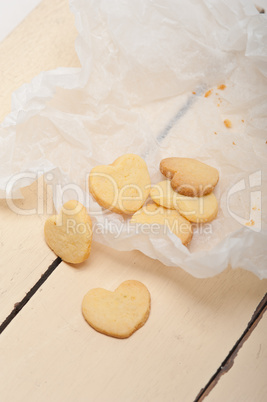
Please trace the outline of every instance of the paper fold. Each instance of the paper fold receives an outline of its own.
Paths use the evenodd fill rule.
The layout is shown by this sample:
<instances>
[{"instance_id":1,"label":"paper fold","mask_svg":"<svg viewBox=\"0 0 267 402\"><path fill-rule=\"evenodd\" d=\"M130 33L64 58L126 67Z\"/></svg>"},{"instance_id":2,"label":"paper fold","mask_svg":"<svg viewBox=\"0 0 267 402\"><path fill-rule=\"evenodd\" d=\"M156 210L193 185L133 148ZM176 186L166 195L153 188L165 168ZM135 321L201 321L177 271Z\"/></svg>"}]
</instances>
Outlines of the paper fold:
<instances>
[{"instance_id":1,"label":"paper fold","mask_svg":"<svg viewBox=\"0 0 267 402\"><path fill-rule=\"evenodd\" d=\"M249 270L262 278L267 278L267 262L265 250L267 241L266 192L267 162L266 158L267 96L267 17L259 14L251 1L239 0L210 1L138 0L134 2L120 0L113 2L106 0L70 0L70 7L74 13L79 34L76 43L76 49L82 65L81 69L61 68L38 75L31 83L23 85L12 97L12 112L4 121L0 129L0 197L19 197L21 188L43 172L49 185L53 184L55 205L58 210L65 200L76 197L86 205L99 232L94 235L95 240L119 250L137 249L167 265L179 266L196 277L205 277L217 274L229 265ZM161 159L171 156L192 157L216 167L220 173L220 180L215 192L220 204L219 216L208 226L196 227L193 240L188 249L171 233L162 233L157 236L133 232L122 218L101 209L89 195L87 181L90 170L98 164L108 164L124 153L137 153L146 160L153 185L163 179L158 168ZM227 129L223 123L226 118L232 121L232 129ZM25 172L26 180L15 180L17 174ZM114 235L109 228L110 221L117 230ZM219 84L226 84L226 90L216 89ZM254 176L259 178L257 185L251 184ZM208 90L212 90L210 97L203 96Z\"/></svg>"}]
</instances>

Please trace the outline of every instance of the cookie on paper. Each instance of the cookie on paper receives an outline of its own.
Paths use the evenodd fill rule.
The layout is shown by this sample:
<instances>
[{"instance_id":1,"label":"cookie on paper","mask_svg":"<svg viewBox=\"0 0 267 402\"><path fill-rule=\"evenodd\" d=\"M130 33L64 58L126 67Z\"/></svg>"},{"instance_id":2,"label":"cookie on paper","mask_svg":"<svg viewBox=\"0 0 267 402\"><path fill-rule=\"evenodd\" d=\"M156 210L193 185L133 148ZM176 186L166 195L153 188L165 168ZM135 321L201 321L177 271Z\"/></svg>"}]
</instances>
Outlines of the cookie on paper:
<instances>
[{"instance_id":1,"label":"cookie on paper","mask_svg":"<svg viewBox=\"0 0 267 402\"><path fill-rule=\"evenodd\" d=\"M150 196L154 202L158 205L162 206L169 209L174 209L177 205L176 199L179 195L172 189L171 185L170 180L163 180L157 184L152 186L150 192Z\"/></svg>"},{"instance_id":2,"label":"cookie on paper","mask_svg":"<svg viewBox=\"0 0 267 402\"><path fill-rule=\"evenodd\" d=\"M89 190L100 206L120 214L132 214L142 207L148 197L150 189L150 178L146 163L140 156L133 154L127 154L118 158L110 165L103 165L97 166L91 170L89 178Z\"/></svg>"},{"instance_id":3,"label":"cookie on paper","mask_svg":"<svg viewBox=\"0 0 267 402\"><path fill-rule=\"evenodd\" d=\"M177 204L176 208L180 214L190 221L196 223L202 223L209 222L216 218L218 211L218 203L216 198L213 192L209 194L202 197L190 197L184 196L179 194L177 198Z\"/></svg>"},{"instance_id":4,"label":"cookie on paper","mask_svg":"<svg viewBox=\"0 0 267 402\"><path fill-rule=\"evenodd\" d=\"M166 208L175 209L184 217L191 222L198 223L202 223L209 222L216 218L218 211L218 203L216 198L213 192L207 195L200 197L190 197L182 195L176 192L172 189L171 184L169 180L166 180L159 183L151 188L150 195L154 202Z\"/></svg>"},{"instance_id":5,"label":"cookie on paper","mask_svg":"<svg viewBox=\"0 0 267 402\"><path fill-rule=\"evenodd\" d=\"M219 174L217 169L195 159L187 158L172 157L164 159L160 162L160 172L169 179L171 179L171 185L174 191L186 196L197 197L211 193L219 180Z\"/></svg>"},{"instance_id":6,"label":"cookie on paper","mask_svg":"<svg viewBox=\"0 0 267 402\"><path fill-rule=\"evenodd\" d=\"M176 236L180 238L182 244L187 245L189 244L192 238L193 234L192 228L190 222L179 214L176 210L167 209L154 203L149 203L141 209L134 214L131 219L131 223L136 224L153 225L153 231L155 231L157 225L164 226L173 232Z\"/></svg>"}]
</instances>

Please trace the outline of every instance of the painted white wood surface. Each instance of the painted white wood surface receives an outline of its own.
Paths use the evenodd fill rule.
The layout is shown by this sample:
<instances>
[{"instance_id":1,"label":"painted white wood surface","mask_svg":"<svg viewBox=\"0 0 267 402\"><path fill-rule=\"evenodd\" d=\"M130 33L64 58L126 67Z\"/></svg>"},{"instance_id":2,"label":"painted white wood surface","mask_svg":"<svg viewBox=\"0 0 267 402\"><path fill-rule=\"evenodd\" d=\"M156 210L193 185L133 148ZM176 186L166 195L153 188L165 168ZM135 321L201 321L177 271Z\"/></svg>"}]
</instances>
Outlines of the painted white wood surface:
<instances>
[{"instance_id":1,"label":"painted white wood surface","mask_svg":"<svg viewBox=\"0 0 267 402\"><path fill-rule=\"evenodd\" d=\"M0 336L0 400L9 401L100 401L192 401L216 370L245 328L255 309L266 291L267 281L261 281L252 274L241 269L233 271L229 269L214 278L202 280L193 278L178 268L168 268L136 251L120 253L94 243L90 259L77 268L62 263ZM6 56L0 58L1 92L1 119L8 113L10 106L10 94L16 87L29 80L41 71L60 66L75 66L79 65L74 49L75 27L66 0L45 0L0 46L0 51ZM0 309L3 317L20 296L25 294L55 257L43 241L43 216L16 217L2 203L0 210L1 233L4 232L3 257L0 274L5 282L4 290L0 296ZM81 303L83 295L92 287L99 286L113 289L125 279L137 279L145 283L151 292L152 304L151 316L145 326L127 340L117 340L97 333L87 325L81 314ZM36 203L36 189L32 188L23 202L25 207Z\"/></svg>"},{"instance_id":2,"label":"painted white wood surface","mask_svg":"<svg viewBox=\"0 0 267 402\"><path fill-rule=\"evenodd\" d=\"M43 0L39 6L4 40L0 44L0 123L11 110L11 93L23 84L30 81L38 74L42 71L46 71L60 67L79 67L80 65L78 58L75 51L75 40L77 36L77 31L74 24L74 17L69 8L68 0Z\"/></svg>"},{"instance_id":3,"label":"painted white wood surface","mask_svg":"<svg viewBox=\"0 0 267 402\"><path fill-rule=\"evenodd\" d=\"M252 274L240 270L232 271L228 270L214 278L202 280L193 278L178 268L168 268L137 252L117 252L94 243L90 259L78 268L61 263L37 293L2 334L0 342L1 378L0 393L5 401L37 400L68 401L136 401L192 401L219 366L249 321L259 297L263 296L267 281L261 282ZM111 290L126 279L136 279L144 283L150 291L152 300L151 314L145 326L127 340L114 339L98 333L88 326L81 315L81 302L84 295L90 288L103 287Z\"/></svg>"},{"instance_id":4,"label":"painted white wood surface","mask_svg":"<svg viewBox=\"0 0 267 402\"><path fill-rule=\"evenodd\" d=\"M43 181L41 177L39 181L24 189L23 192L25 198L21 200L0 200L0 251L1 255L0 264L0 325L12 310L15 303L19 302L38 280L48 267L55 259L54 253L48 248L44 242L43 228L46 217L44 214L39 214L23 215L31 210L37 209L38 203L38 192L43 201L44 212L49 207L52 211L52 196L46 192L43 193ZM18 213L13 212L15 209Z\"/></svg>"},{"instance_id":5,"label":"painted white wood surface","mask_svg":"<svg viewBox=\"0 0 267 402\"><path fill-rule=\"evenodd\" d=\"M220 380L216 386L206 398L204 402L234 402L238 401L247 402L266 402L267 398L267 314L265 313L261 320L241 349L238 354L231 369L227 374L222 376Z\"/></svg>"},{"instance_id":6,"label":"painted white wood surface","mask_svg":"<svg viewBox=\"0 0 267 402\"><path fill-rule=\"evenodd\" d=\"M0 45L0 123L10 111L12 92L24 83L29 81L42 71L51 69L61 66L76 67L80 65L74 48L74 44L77 33L74 23L74 18L69 9L67 0L44 0ZM45 271L55 258L55 256L46 245L43 240L43 224L46 216L34 214L30 216L15 215L5 201L0 199L0 324L11 311L15 303L20 301ZM16 207L23 210L37 208L37 196L42 197L42 185L38 188L36 183L24 191L25 200L15 201ZM46 211L46 202L50 203L52 194L44 195L44 211Z\"/></svg>"},{"instance_id":7,"label":"painted white wood surface","mask_svg":"<svg viewBox=\"0 0 267 402\"><path fill-rule=\"evenodd\" d=\"M2 41L7 35L11 33L14 28L20 23L21 23L24 18L39 4L41 0L13 0L3 1L0 2L0 41Z\"/></svg>"},{"instance_id":8,"label":"painted white wood surface","mask_svg":"<svg viewBox=\"0 0 267 402\"><path fill-rule=\"evenodd\" d=\"M26 293L40 277L46 267L51 264L54 258L53 253L48 250L44 247L40 247L43 241L42 230L43 224L38 217L24 217L13 214L1 199L0 204L0 234L1 238L0 247L1 256L0 267L0 324L6 318L13 308L15 303L20 301L24 297Z\"/></svg>"}]
</instances>

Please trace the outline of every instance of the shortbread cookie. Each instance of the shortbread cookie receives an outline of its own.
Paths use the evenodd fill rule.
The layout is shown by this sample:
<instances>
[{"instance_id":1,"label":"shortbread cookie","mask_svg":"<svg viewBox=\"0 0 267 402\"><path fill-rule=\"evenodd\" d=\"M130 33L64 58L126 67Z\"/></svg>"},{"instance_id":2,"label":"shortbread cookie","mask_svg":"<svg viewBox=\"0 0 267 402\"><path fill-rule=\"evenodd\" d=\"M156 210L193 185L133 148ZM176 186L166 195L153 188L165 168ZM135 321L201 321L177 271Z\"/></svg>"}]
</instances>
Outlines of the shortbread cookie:
<instances>
[{"instance_id":1,"label":"shortbread cookie","mask_svg":"<svg viewBox=\"0 0 267 402\"><path fill-rule=\"evenodd\" d=\"M218 203L216 198L213 192L209 194L202 197L188 197L183 195L176 192L172 189L171 184L169 180L165 180L152 187L150 191L150 195L154 202L166 208L175 209L183 216L188 220L195 223L200 223L212 221L217 215L218 209Z\"/></svg>"},{"instance_id":2,"label":"shortbread cookie","mask_svg":"<svg viewBox=\"0 0 267 402\"><path fill-rule=\"evenodd\" d=\"M183 195L194 197L201 196L211 193L218 182L219 176L218 170L199 161L189 158L183 158L174 157L163 159L160 164L160 169L161 173L171 180L171 185L174 190Z\"/></svg>"},{"instance_id":3,"label":"shortbread cookie","mask_svg":"<svg viewBox=\"0 0 267 402\"><path fill-rule=\"evenodd\" d=\"M126 338L128 337L145 324L149 316L150 310L150 294L147 288L141 282L133 280L129 280L124 282L113 292L100 288L90 290L85 296L82 303L82 312L85 319L89 325L99 332L117 338Z\"/></svg>"},{"instance_id":4,"label":"shortbread cookie","mask_svg":"<svg viewBox=\"0 0 267 402\"><path fill-rule=\"evenodd\" d=\"M209 222L213 220L217 216L218 210L218 203L216 198L213 192L209 194L201 197L188 197L177 193L177 198L175 199L176 203L176 208L182 216L183 216L187 219L192 222L199 223Z\"/></svg>"},{"instance_id":5,"label":"shortbread cookie","mask_svg":"<svg viewBox=\"0 0 267 402\"><path fill-rule=\"evenodd\" d=\"M117 213L132 214L142 207L148 197L150 189L150 178L146 163L140 156L133 154L126 154L115 160L112 164L107 166L105 165L97 166L91 170L89 178L89 190L97 202L103 207Z\"/></svg>"},{"instance_id":6,"label":"shortbread cookie","mask_svg":"<svg viewBox=\"0 0 267 402\"><path fill-rule=\"evenodd\" d=\"M156 228L155 225L162 225L168 228L178 237L181 239L182 244L188 245L192 238L193 233L192 228L190 222L180 215L176 210L172 210L159 206L154 203L149 203L137 212L132 216L131 223L142 224L148 224L153 225L153 231L155 232Z\"/></svg>"},{"instance_id":7,"label":"shortbread cookie","mask_svg":"<svg viewBox=\"0 0 267 402\"><path fill-rule=\"evenodd\" d=\"M45 239L49 247L64 261L70 263L80 263L86 260L90 254L92 238L92 225L91 220L84 206L77 201L72 200L65 203L62 208L59 215L55 215L47 219L44 229Z\"/></svg>"},{"instance_id":8,"label":"shortbread cookie","mask_svg":"<svg viewBox=\"0 0 267 402\"><path fill-rule=\"evenodd\" d=\"M180 195L172 189L170 180L164 180L153 186L150 191L150 196L155 203L166 208L171 209L177 209L177 203L176 198Z\"/></svg>"}]
</instances>

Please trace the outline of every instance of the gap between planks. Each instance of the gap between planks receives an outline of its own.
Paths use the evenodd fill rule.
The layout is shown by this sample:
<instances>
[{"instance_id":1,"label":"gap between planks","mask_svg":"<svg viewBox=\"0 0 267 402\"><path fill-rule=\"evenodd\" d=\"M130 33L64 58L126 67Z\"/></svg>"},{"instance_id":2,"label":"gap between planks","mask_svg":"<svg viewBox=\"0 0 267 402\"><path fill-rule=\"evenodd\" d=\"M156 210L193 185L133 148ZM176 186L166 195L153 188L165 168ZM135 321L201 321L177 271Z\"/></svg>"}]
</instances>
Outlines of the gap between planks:
<instances>
[{"instance_id":1,"label":"gap between planks","mask_svg":"<svg viewBox=\"0 0 267 402\"><path fill-rule=\"evenodd\" d=\"M60 257L57 257L40 278L31 289L27 292L25 296L20 302L16 303L15 302L14 308L11 312L6 318L0 326L0 335L4 330L11 322L33 296L37 291L44 283L62 261Z\"/></svg>"},{"instance_id":2,"label":"gap between planks","mask_svg":"<svg viewBox=\"0 0 267 402\"><path fill-rule=\"evenodd\" d=\"M230 370L234 363L234 361L239 351L243 345L252 333L258 324L261 319L263 315L267 310L267 292L258 305L254 313L245 330L241 336L237 341L217 370L205 386L205 387L201 389L194 402L202 402L208 395L216 385L220 379L222 375L226 373Z\"/></svg>"}]
</instances>

